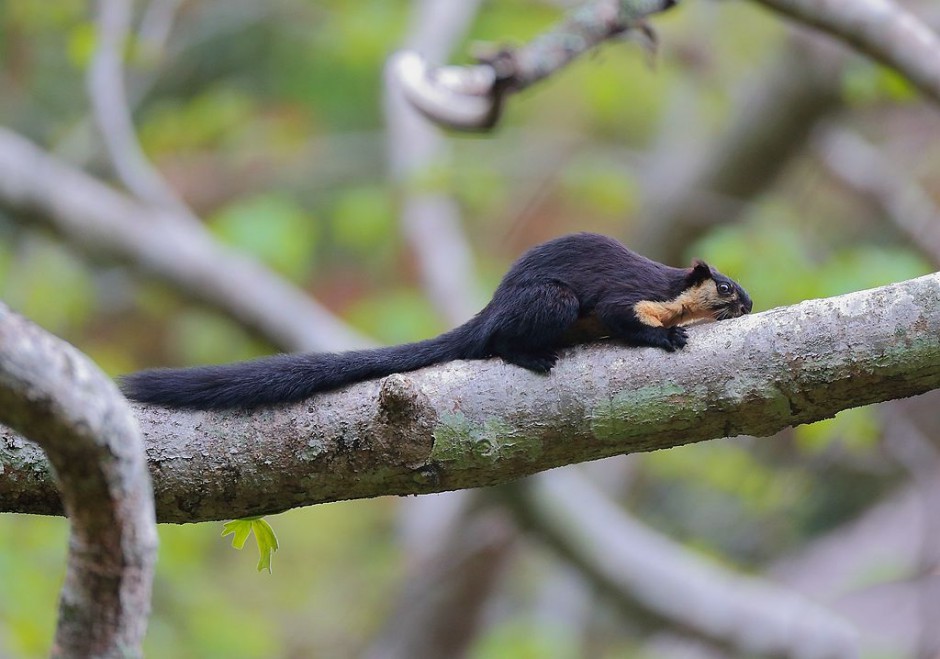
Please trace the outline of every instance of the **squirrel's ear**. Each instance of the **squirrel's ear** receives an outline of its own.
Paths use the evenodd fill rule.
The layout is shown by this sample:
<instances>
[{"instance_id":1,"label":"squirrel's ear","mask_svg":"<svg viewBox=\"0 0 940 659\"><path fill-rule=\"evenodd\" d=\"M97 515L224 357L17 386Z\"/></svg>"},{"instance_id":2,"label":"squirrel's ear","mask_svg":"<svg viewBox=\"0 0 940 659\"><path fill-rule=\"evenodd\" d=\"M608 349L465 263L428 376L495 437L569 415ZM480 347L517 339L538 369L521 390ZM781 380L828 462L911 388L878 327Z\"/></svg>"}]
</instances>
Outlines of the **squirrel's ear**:
<instances>
[{"instance_id":1,"label":"squirrel's ear","mask_svg":"<svg viewBox=\"0 0 940 659\"><path fill-rule=\"evenodd\" d=\"M710 266L705 262L699 259L694 259L691 267L688 271L686 279L689 285L692 286L712 277Z\"/></svg>"}]
</instances>

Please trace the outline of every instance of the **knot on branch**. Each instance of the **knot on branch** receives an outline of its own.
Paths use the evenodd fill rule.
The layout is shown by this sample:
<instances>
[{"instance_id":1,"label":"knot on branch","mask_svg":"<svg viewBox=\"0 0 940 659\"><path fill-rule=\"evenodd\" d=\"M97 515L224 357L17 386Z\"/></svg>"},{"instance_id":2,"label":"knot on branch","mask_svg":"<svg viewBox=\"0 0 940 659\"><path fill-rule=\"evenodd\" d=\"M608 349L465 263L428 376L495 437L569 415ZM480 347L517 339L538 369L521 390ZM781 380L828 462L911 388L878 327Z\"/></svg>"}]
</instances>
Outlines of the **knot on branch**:
<instances>
[{"instance_id":1,"label":"knot on branch","mask_svg":"<svg viewBox=\"0 0 940 659\"><path fill-rule=\"evenodd\" d=\"M434 442L433 430L437 423L438 415L427 396L421 391L412 378L404 374L393 374L382 380L378 396L378 402L375 419L376 437L376 448L385 455L390 464L398 464L417 470L425 467L428 463Z\"/></svg>"}]
</instances>

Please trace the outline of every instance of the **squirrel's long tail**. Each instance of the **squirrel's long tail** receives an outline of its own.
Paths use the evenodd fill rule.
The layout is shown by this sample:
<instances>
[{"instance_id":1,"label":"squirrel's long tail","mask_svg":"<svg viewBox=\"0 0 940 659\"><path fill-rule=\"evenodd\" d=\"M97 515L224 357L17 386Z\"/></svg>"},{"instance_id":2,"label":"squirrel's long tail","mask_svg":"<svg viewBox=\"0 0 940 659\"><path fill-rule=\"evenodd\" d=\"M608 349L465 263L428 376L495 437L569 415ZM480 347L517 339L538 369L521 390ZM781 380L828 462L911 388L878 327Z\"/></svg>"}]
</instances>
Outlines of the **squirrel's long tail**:
<instances>
[{"instance_id":1,"label":"squirrel's long tail","mask_svg":"<svg viewBox=\"0 0 940 659\"><path fill-rule=\"evenodd\" d=\"M285 354L232 364L176 369L153 369L130 374L121 378L120 386L129 399L173 407L199 409L247 408L299 401L315 393L330 390L352 383L416 369L456 359L482 357L477 323L473 321L433 339L391 347L334 353Z\"/></svg>"}]
</instances>

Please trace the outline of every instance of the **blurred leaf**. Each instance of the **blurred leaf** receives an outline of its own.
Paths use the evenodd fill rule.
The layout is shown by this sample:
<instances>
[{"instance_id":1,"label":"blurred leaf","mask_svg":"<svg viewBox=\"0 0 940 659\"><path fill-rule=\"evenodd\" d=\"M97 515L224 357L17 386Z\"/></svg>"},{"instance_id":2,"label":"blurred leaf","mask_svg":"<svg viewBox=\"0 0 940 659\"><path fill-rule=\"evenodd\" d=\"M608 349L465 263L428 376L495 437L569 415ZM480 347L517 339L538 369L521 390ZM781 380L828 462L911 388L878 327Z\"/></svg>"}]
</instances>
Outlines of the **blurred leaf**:
<instances>
[{"instance_id":1,"label":"blurred leaf","mask_svg":"<svg viewBox=\"0 0 940 659\"><path fill-rule=\"evenodd\" d=\"M95 24L90 21L82 21L68 32L67 52L70 62L78 69L84 69L88 64L92 56L97 45L96 31Z\"/></svg>"},{"instance_id":2,"label":"blurred leaf","mask_svg":"<svg viewBox=\"0 0 940 659\"><path fill-rule=\"evenodd\" d=\"M3 297L10 306L51 332L63 334L73 331L87 321L95 309L95 297L91 279L85 264L60 244L38 237L20 244L20 248L10 263L3 289Z\"/></svg>"},{"instance_id":3,"label":"blurred leaf","mask_svg":"<svg viewBox=\"0 0 940 659\"><path fill-rule=\"evenodd\" d=\"M651 472L663 478L689 483L694 482L713 490L735 495L746 508L762 513L781 508L792 504L795 491L787 473L778 468L774 469L762 463L746 448L730 441L690 445L680 450L659 451L649 454L644 460Z\"/></svg>"},{"instance_id":4,"label":"blurred leaf","mask_svg":"<svg viewBox=\"0 0 940 659\"><path fill-rule=\"evenodd\" d=\"M189 99L173 98L161 101L150 107L141 120L139 132L141 141L150 153L172 153L225 143L251 124L257 109L256 98L230 85L218 84Z\"/></svg>"},{"instance_id":5,"label":"blurred leaf","mask_svg":"<svg viewBox=\"0 0 940 659\"><path fill-rule=\"evenodd\" d=\"M387 243L395 228L395 211L387 188L383 186L359 186L341 191L333 209L331 220L334 237L339 244L345 247L358 250L370 250Z\"/></svg>"},{"instance_id":6,"label":"blurred leaf","mask_svg":"<svg viewBox=\"0 0 940 659\"><path fill-rule=\"evenodd\" d=\"M0 3L0 11L6 10L9 19L28 29L40 30L64 28L74 24L86 16L86 3L82 0L59 0L49 3L30 0L5 0L6 8Z\"/></svg>"},{"instance_id":7,"label":"blurred leaf","mask_svg":"<svg viewBox=\"0 0 940 659\"><path fill-rule=\"evenodd\" d=\"M271 561L274 552L278 550L278 544L274 530L264 518L247 518L228 522L223 526L222 537L233 534L232 546L241 551L250 534L254 534L259 554L259 561L257 567L259 572L266 570L271 573Z\"/></svg>"},{"instance_id":8,"label":"blurred leaf","mask_svg":"<svg viewBox=\"0 0 940 659\"><path fill-rule=\"evenodd\" d=\"M471 659L500 659L510 657L514 659L575 659L582 656L577 641L572 634L560 627L552 627L531 622L516 620L511 620L495 626L478 641L469 654Z\"/></svg>"},{"instance_id":9,"label":"blurred leaf","mask_svg":"<svg viewBox=\"0 0 940 659\"><path fill-rule=\"evenodd\" d=\"M309 271L318 230L316 221L310 217L289 197L268 194L236 202L217 213L208 222L214 233L226 242L254 255L278 271L296 280L302 279Z\"/></svg>"},{"instance_id":10,"label":"blurred leaf","mask_svg":"<svg viewBox=\"0 0 940 659\"><path fill-rule=\"evenodd\" d=\"M840 249L820 267L817 277L820 283L818 295L825 297L876 287L917 277L932 272L933 268L920 256L910 251L897 247L859 245Z\"/></svg>"},{"instance_id":11,"label":"blurred leaf","mask_svg":"<svg viewBox=\"0 0 940 659\"><path fill-rule=\"evenodd\" d=\"M881 437L881 427L872 407L847 409L837 414L834 418L796 427L794 431L798 446L808 453L819 453L830 447L834 441L838 441L840 445L854 452L867 452L876 447Z\"/></svg>"},{"instance_id":12,"label":"blurred leaf","mask_svg":"<svg viewBox=\"0 0 940 659\"><path fill-rule=\"evenodd\" d=\"M563 181L564 191L571 199L572 204L581 210L588 211L592 209L597 212L620 217L630 215L636 210L638 193L635 180L621 167L604 159L587 161L579 159L571 163L565 171Z\"/></svg>"},{"instance_id":13,"label":"blurred leaf","mask_svg":"<svg viewBox=\"0 0 940 659\"><path fill-rule=\"evenodd\" d=\"M874 287L923 275L932 271L928 263L911 251L900 247L864 245L839 245L826 252L826 246L800 230L798 222L779 217L779 213L768 213L760 219L741 226L720 228L695 245L691 253L704 259L729 276L735 279L750 293L757 311L810 299L831 296Z\"/></svg>"},{"instance_id":14,"label":"blurred leaf","mask_svg":"<svg viewBox=\"0 0 940 659\"><path fill-rule=\"evenodd\" d=\"M442 330L438 316L434 313L427 299L417 291L408 289L384 292L374 297L363 299L351 307L347 313L347 317L356 327L388 344L400 344L430 337Z\"/></svg>"},{"instance_id":15,"label":"blurred leaf","mask_svg":"<svg viewBox=\"0 0 940 659\"><path fill-rule=\"evenodd\" d=\"M842 94L851 105L865 105L886 101L894 103L910 102L918 98L918 94L915 88L906 78L896 71L867 60L856 59L846 68L842 78Z\"/></svg>"},{"instance_id":16,"label":"blurred leaf","mask_svg":"<svg viewBox=\"0 0 940 659\"><path fill-rule=\"evenodd\" d=\"M251 358L264 351L261 345L254 342L245 330L229 319L215 313L196 308L176 314L171 319L168 341L170 351L178 362L186 364L218 363Z\"/></svg>"},{"instance_id":17,"label":"blurred leaf","mask_svg":"<svg viewBox=\"0 0 940 659\"><path fill-rule=\"evenodd\" d=\"M55 628L56 610L54 606L65 570L65 560L68 543L68 522L63 518L15 515L0 516L0 544L0 584L0 656L35 657L48 655Z\"/></svg>"},{"instance_id":18,"label":"blurred leaf","mask_svg":"<svg viewBox=\"0 0 940 659\"><path fill-rule=\"evenodd\" d=\"M581 120L596 125L609 134L641 139L651 131L661 119L661 109L669 88L676 83L670 70L654 71L647 65L643 51L634 44L607 44L590 57L577 61L577 78L571 81L581 87L572 97L585 99L590 116Z\"/></svg>"}]
</instances>

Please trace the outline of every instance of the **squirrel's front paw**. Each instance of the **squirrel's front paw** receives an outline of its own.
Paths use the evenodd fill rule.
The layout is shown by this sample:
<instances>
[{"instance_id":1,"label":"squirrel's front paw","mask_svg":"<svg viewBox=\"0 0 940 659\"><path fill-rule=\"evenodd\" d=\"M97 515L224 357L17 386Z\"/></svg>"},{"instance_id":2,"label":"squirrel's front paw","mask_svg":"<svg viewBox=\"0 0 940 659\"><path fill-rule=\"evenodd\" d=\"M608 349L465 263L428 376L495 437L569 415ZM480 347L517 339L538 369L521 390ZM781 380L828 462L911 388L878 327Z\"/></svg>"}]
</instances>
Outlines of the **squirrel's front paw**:
<instances>
[{"instance_id":1,"label":"squirrel's front paw","mask_svg":"<svg viewBox=\"0 0 940 659\"><path fill-rule=\"evenodd\" d=\"M684 348L686 346L688 338L686 328L675 326L667 329L664 341L663 348L670 352Z\"/></svg>"}]
</instances>

